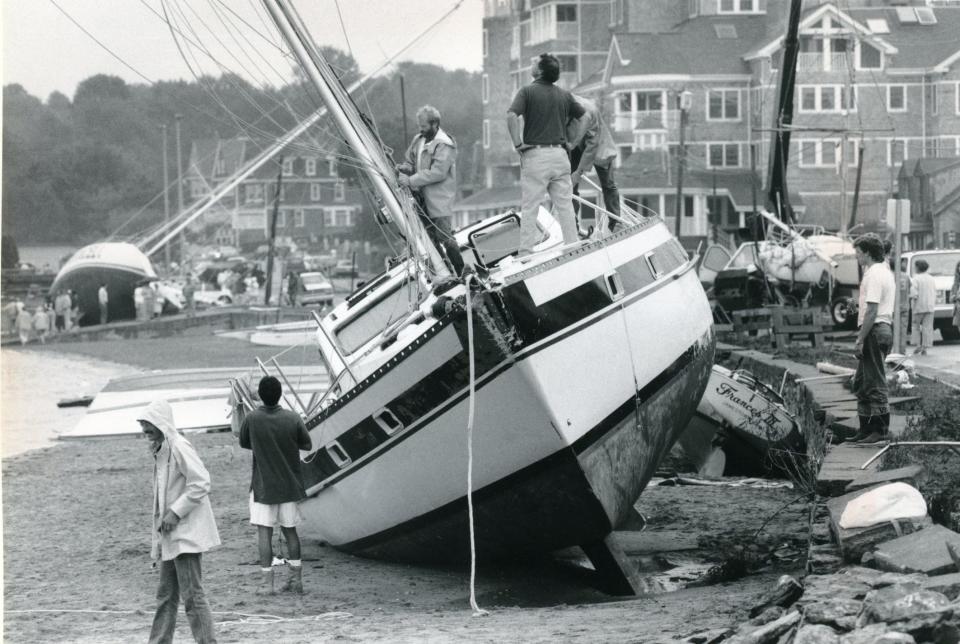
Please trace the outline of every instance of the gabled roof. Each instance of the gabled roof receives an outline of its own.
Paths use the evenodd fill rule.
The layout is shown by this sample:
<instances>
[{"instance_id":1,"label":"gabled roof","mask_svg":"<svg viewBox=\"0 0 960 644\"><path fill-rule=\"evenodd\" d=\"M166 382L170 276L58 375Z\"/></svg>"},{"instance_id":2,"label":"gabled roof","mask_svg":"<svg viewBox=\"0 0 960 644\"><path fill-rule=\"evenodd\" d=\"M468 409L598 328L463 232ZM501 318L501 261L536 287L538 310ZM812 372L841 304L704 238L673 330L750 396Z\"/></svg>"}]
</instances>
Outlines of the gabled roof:
<instances>
[{"instance_id":1,"label":"gabled roof","mask_svg":"<svg viewBox=\"0 0 960 644\"><path fill-rule=\"evenodd\" d=\"M223 172L220 174L228 176L234 173L241 167L244 162L245 147L249 139L242 137L220 140L220 147L218 151L218 159L222 164Z\"/></svg>"},{"instance_id":2,"label":"gabled roof","mask_svg":"<svg viewBox=\"0 0 960 644\"><path fill-rule=\"evenodd\" d=\"M521 189L519 184L509 184L511 185L497 186L484 189L456 202L453 209L457 211L470 210L482 210L492 208L506 208L519 206L521 202Z\"/></svg>"},{"instance_id":3,"label":"gabled roof","mask_svg":"<svg viewBox=\"0 0 960 644\"><path fill-rule=\"evenodd\" d=\"M611 44L608 76L667 74L709 75L728 74L747 74L750 70L743 56L766 32L765 20L763 15L740 16L725 16L704 16L684 21L667 33L615 33ZM716 25L726 25L734 27L737 38L719 38Z\"/></svg>"},{"instance_id":4,"label":"gabled roof","mask_svg":"<svg viewBox=\"0 0 960 644\"><path fill-rule=\"evenodd\" d=\"M882 37L898 50L888 67L914 69L918 68L929 69L942 65L944 71L957 61L960 51L960 7L944 7L930 8L937 20L936 24L902 23L898 20L895 8L877 8L850 9L849 14L859 22L866 23L867 18L885 18L891 32Z\"/></svg>"},{"instance_id":5,"label":"gabled roof","mask_svg":"<svg viewBox=\"0 0 960 644\"><path fill-rule=\"evenodd\" d=\"M208 178L212 177L216 156L218 141L214 139L195 139L192 144L187 175L194 173L198 174L202 177Z\"/></svg>"}]
</instances>

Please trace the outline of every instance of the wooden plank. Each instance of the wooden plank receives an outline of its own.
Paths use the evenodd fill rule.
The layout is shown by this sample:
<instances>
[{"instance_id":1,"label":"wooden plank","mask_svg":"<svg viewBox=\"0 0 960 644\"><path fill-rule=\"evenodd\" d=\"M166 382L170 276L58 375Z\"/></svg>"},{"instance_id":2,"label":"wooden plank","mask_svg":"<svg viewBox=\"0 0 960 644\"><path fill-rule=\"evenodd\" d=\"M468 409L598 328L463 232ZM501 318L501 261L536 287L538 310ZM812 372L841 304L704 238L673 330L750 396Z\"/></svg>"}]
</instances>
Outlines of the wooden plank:
<instances>
[{"instance_id":1,"label":"wooden plank","mask_svg":"<svg viewBox=\"0 0 960 644\"><path fill-rule=\"evenodd\" d=\"M877 566L882 569L897 572L918 572L931 576L956 572L955 565L947 549L947 543L951 544L956 548L960 548L960 535L943 526L934 525L914 534L907 535L882 544L876 549L875 554Z\"/></svg>"},{"instance_id":2,"label":"wooden plank","mask_svg":"<svg viewBox=\"0 0 960 644\"><path fill-rule=\"evenodd\" d=\"M602 589L609 594L618 595L639 595L643 587L637 569L627 557L617 542L615 533L610 533L604 540L589 544L581 544L581 548L590 560L599 578Z\"/></svg>"},{"instance_id":3,"label":"wooden plank","mask_svg":"<svg viewBox=\"0 0 960 644\"><path fill-rule=\"evenodd\" d=\"M878 453L882 447L873 445L860 445L845 443L830 446L825 456L818 474L817 485L818 493L827 496L837 496L843 494L847 485L864 473L860 468L863 464ZM867 471L876 470L877 466L876 460Z\"/></svg>"},{"instance_id":4,"label":"wooden plank","mask_svg":"<svg viewBox=\"0 0 960 644\"><path fill-rule=\"evenodd\" d=\"M911 465L905 467L888 470L878 471L866 471L860 476L853 480L846 488L847 493L853 492L878 485L894 482L904 482L912 486L916 487L915 483L916 479L923 471L922 465Z\"/></svg>"}]
</instances>

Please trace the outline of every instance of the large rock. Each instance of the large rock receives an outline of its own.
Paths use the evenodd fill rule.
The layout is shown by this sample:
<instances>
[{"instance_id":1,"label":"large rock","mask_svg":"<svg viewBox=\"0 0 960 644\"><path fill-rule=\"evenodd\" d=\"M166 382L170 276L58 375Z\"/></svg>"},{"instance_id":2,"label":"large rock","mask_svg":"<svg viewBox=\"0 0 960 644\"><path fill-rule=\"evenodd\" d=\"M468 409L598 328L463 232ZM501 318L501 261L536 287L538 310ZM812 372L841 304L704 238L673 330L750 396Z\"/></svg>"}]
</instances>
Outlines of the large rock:
<instances>
[{"instance_id":1,"label":"large rock","mask_svg":"<svg viewBox=\"0 0 960 644\"><path fill-rule=\"evenodd\" d=\"M948 543L960 549L960 535L940 525L934 525L918 532L900 537L879 545L875 551L875 560L879 568L896 572L917 572L931 576L956 572L954 563L947 548Z\"/></svg>"},{"instance_id":2,"label":"large rock","mask_svg":"<svg viewBox=\"0 0 960 644\"><path fill-rule=\"evenodd\" d=\"M793 644L839 644L839 635L831 628L822 624L805 624L799 628L794 637Z\"/></svg>"},{"instance_id":3,"label":"large rock","mask_svg":"<svg viewBox=\"0 0 960 644\"><path fill-rule=\"evenodd\" d=\"M840 640L840 644L873 644L889 630L886 624L871 624L864 627L841 636Z\"/></svg>"},{"instance_id":4,"label":"large rock","mask_svg":"<svg viewBox=\"0 0 960 644\"><path fill-rule=\"evenodd\" d=\"M837 598L856 599L863 599L872 588L870 584L857 577L840 573L825 575L809 575L804 579L805 591L798 603L804 605L821 601L830 601Z\"/></svg>"},{"instance_id":5,"label":"large rock","mask_svg":"<svg viewBox=\"0 0 960 644\"><path fill-rule=\"evenodd\" d=\"M916 641L912 635L900 632L887 632L876 640L876 644L916 644Z\"/></svg>"},{"instance_id":6,"label":"large rock","mask_svg":"<svg viewBox=\"0 0 960 644\"><path fill-rule=\"evenodd\" d=\"M725 644L769 644L777 641L781 635L789 630L800 621L800 612L792 611L779 619L759 627L748 624L740 628L734 636L725 642Z\"/></svg>"},{"instance_id":7,"label":"large rock","mask_svg":"<svg viewBox=\"0 0 960 644\"><path fill-rule=\"evenodd\" d=\"M807 623L828 625L848 631L855 623L856 619L863 607L862 602L856 599L839 597L835 599L820 601L805 606L805 619Z\"/></svg>"},{"instance_id":8,"label":"large rock","mask_svg":"<svg viewBox=\"0 0 960 644\"><path fill-rule=\"evenodd\" d=\"M923 589L931 590L942 593L950 599L955 600L960 599L960 572L925 578L922 584Z\"/></svg>"},{"instance_id":9,"label":"large rock","mask_svg":"<svg viewBox=\"0 0 960 644\"><path fill-rule=\"evenodd\" d=\"M941 593L928 590L916 590L897 597L892 596L888 598L882 596L886 588L869 595L864 602L864 612L868 622L877 623L884 622L889 623L905 620L920 614L941 612L951 606L950 600Z\"/></svg>"}]
</instances>

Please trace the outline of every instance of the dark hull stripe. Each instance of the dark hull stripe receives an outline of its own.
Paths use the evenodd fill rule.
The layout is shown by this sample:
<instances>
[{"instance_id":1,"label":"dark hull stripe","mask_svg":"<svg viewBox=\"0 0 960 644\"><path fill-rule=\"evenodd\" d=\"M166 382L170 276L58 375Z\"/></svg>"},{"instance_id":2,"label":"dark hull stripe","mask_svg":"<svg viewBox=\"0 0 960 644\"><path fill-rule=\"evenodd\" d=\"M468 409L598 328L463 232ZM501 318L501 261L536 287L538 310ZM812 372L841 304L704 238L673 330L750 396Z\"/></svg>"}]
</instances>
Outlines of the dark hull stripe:
<instances>
[{"instance_id":1,"label":"dark hull stripe","mask_svg":"<svg viewBox=\"0 0 960 644\"><path fill-rule=\"evenodd\" d=\"M637 404L646 404L675 380L698 354L696 343L684 352L683 356L658 375L634 397L629 398L611 414L589 431L570 448L566 448L473 492L474 505L480 505L512 488L522 489L528 487L528 482L564 462L578 471L575 477L568 470L563 477L568 484L573 479L583 488L578 490L567 489L564 494L568 500L574 499L583 512L576 521L569 521L570 511L565 508L562 513L564 523L575 525L581 523L584 534L603 536L613 528L595 496L576 456L591 446L605 440L615 428L622 425L622 421L635 412ZM438 524L449 524L456 515L466 513L467 500L463 496L429 512L377 533L336 547L345 551L392 558L409 558L399 554L403 547L393 548L381 553L378 547L411 534L426 531ZM584 541L575 541L554 543L558 547ZM507 517L500 517L498 525L502 526L510 521ZM548 485L545 492L552 495L557 491ZM552 549L547 536L546 549ZM584 497L590 497L590 502L585 502ZM540 549L544 549L544 543L539 543Z\"/></svg>"},{"instance_id":2,"label":"dark hull stripe","mask_svg":"<svg viewBox=\"0 0 960 644\"><path fill-rule=\"evenodd\" d=\"M385 405L402 421L406 429L393 439L389 438L370 416L339 435L336 440L348 443L344 446L354 463L347 469L341 470L321 447L309 464L302 464L305 485L309 489L319 484L328 487L356 472L411 436L433 420L467 398L469 381L468 357L465 351L459 353L440 367ZM544 350L617 312L638 303L648 295L666 286L669 282L664 281L647 290L621 300L602 314L571 327L545 342L519 352L514 359L505 361L477 376L474 390L479 391L517 362ZM682 368L684 359L689 360L690 348L666 370ZM642 389L658 388L656 381L661 374ZM676 276L675 279L692 269L692 264ZM307 424L308 430L320 423L311 421ZM373 451L382 444L386 444L378 451ZM426 348L426 343L421 343L419 347ZM619 407L610 417L620 412Z\"/></svg>"}]
</instances>

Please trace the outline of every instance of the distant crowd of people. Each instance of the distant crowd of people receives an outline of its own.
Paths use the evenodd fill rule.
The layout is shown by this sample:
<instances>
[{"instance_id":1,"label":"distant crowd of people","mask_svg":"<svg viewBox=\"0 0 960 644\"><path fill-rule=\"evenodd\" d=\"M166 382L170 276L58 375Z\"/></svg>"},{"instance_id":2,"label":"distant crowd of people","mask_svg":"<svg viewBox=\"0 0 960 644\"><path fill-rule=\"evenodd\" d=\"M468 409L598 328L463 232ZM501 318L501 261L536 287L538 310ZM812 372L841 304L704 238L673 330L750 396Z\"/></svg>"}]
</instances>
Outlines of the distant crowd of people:
<instances>
[{"instance_id":1,"label":"distant crowd of people","mask_svg":"<svg viewBox=\"0 0 960 644\"><path fill-rule=\"evenodd\" d=\"M23 346L34 340L43 344L50 335L66 332L78 326L81 313L79 302L75 292L71 290L65 290L44 298L37 304L30 306L21 299L10 300L3 308L6 327L15 330Z\"/></svg>"}]
</instances>

